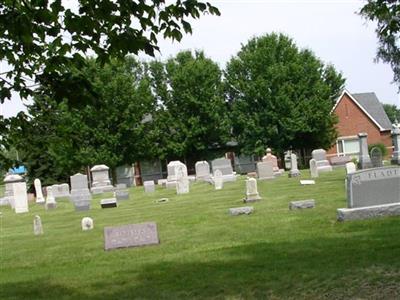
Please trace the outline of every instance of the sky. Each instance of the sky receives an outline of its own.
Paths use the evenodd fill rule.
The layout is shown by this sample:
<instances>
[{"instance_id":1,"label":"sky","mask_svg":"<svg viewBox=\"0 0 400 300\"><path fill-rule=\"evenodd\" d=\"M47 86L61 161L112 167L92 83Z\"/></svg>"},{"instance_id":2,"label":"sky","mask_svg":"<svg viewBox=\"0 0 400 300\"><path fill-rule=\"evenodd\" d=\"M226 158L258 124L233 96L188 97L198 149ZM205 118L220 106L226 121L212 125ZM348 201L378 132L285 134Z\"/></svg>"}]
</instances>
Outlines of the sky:
<instances>
[{"instance_id":1,"label":"sky","mask_svg":"<svg viewBox=\"0 0 400 300\"><path fill-rule=\"evenodd\" d=\"M160 40L161 53L157 54L157 58L166 59L183 50L203 50L207 56L218 62L221 67L225 66L226 62L240 50L242 45L252 38L273 32L283 33L291 37L300 48L308 48L323 61L334 65L336 69L340 71L346 79L346 89L351 93L375 92L382 103L395 104L400 107L400 99L397 86L392 83L393 74L389 65L374 62L377 46L377 40L375 32L375 24L367 21L357 14L364 1L356 0L336 1L322 0L295 1L283 0L279 1L267 0L216 0L211 2L221 11L221 16L205 16L191 22L193 29L192 35L185 35L181 42L175 42ZM25 107L15 94L12 100L1 105L0 113L7 117L13 116ZM143 59L152 59L144 55L139 55Z\"/></svg>"}]
</instances>

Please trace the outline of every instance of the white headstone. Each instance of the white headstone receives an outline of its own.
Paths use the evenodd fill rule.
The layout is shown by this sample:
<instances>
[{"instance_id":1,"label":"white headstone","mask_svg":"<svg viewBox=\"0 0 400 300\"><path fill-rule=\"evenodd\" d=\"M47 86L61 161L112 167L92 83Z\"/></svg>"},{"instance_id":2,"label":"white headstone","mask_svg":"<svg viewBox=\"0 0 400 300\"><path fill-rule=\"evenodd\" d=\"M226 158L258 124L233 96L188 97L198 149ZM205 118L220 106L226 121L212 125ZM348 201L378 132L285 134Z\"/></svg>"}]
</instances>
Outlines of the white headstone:
<instances>
[{"instance_id":1,"label":"white headstone","mask_svg":"<svg viewBox=\"0 0 400 300\"><path fill-rule=\"evenodd\" d=\"M291 168L289 172L289 177L295 177L300 176L300 171L298 170L297 163L297 158L296 154L292 153L291 152L290 160L291 164Z\"/></svg>"},{"instance_id":2,"label":"white headstone","mask_svg":"<svg viewBox=\"0 0 400 300\"><path fill-rule=\"evenodd\" d=\"M39 215L35 215L34 219L33 224L34 235L42 235L43 233L43 229L41 219Z\"/></svg>"},{"instance_id":3,"label":"white headstone","mask_svg":"<svg viewBox=\"0 0 400 300\"><path fill-rule=\"evenodd\" d=\"M92 230L94 227L94 223L92 218L88 217L83 217L85 218L82 218L81 222L81 226L83 231Z\"/></svg>"},{"instance_id":4,"label":"white headstone","mask_svg":"<svg viewBox=\"0 0 400 300\"><path fill-rule=\"evenodd\" d=\"M189 193L189 180L187 174L187 169L185 165L183 164L179 166L178 166L176 170L176 178L177 176L176 188L177 194L184 194Z\"/></svg>"},{"instance_id":5,"label":"white headstone","mask_svg":"<svg viewBox=\"0 0 400 300\"><path fill-rule=\"evenodd\" d=\"M145 181L143 184L145 193L148 193L155 192L155 184L153 180L149 180L151 181Z\"/></svg>"},{"instance_id":6,"label":"white headstone","mask_svg":"<svg viewBox=\"0 0 400 300\"><path fill-rule=\"evenodd\" d=\"M103 164L104 165L95 165L95 166L91 168L92 180L92 185L91 189L92 193L96 194L113 191L113 187L109 178L109 167Z\"/></svg>"},{"instance_id":7,"label":"white headstone","mask_svg":"<svg viewBox=\"0 0 400 300\"><path fill-rule=\"evenodd\" d=\"M69 185L66 183L62 183L64 184L56 184L52 186L52 188L53 196L56 198L66 197L70 197Z\"/></svg>"},{"instance_id":8,"label":"white headstone","mask_svg":"<svg viewBox=\"0 0 400 300\"><path fill-rule=\"evenodd\" d=\"M319 177L317 165L317 161L315 159L311 159L309 162L311 176L312 178L316 178Z\"/></svg>"},{"instance_id":9,"label":"white headstone","mask_svg":"<svg viewBox=\"0 0 400 300\"><path fill-rule=\"evenodd\" d=\"M167 168L168 175L167 176L167 180L170 181L176 181L177 179L176 173L177 169L178 166L183 165L183 163L179 161L172 161L168 163ZM186 175L187 177L187 174Z\"/></svg>"},{"instance_id":10,"label":"white headstone","mask_svg":"<svg viewBox=\"0 0 400 300\"><path fill-rule=\"evenodd\" d=\"M246 198L243 200L246 202L251 202L256 201L261 199L261 197L259 195L257 187L257 180L254 178L250 178L246 180Z\"/></svg>"},{"instance_id":11,"label":"white headstone","mask_svg":"<svg viewBox=\"0 0 400 300\"><path fill-rule=\"evenodd\" d=\"M39 204L44 204L45 202L45 200L43 196L42 188L40 179L36 178L34 181L34 185L36 193L36 203Z\"/></svg>"},{"instance_id":12,"label":"white headstone","mask_svg":"<svg viewBox=\"0 0 400 300\"><path fill-rule=\"evenodd\" d=\"M349 163L346 163L346 173L349 174L353 173L357 171L356 168L356 167L355 163L351 162L347 162Z\"/></svg>"},{"instance_id":13,"label":"white headstone","mask_svg":"<svg viewBox=\"0 0 400 300\"><path fill-rule=\"evenodd\" d=\"M15 212L18 213L24 213L29 211L28 204L27 190L26 183L24 182L16 182L15 184L14 182L12 186L13 190L13 196L15 208Z\"/></svg>"},{"instance_id":14,"label":"white headstone","mask_svg":"<svg viewBox=\"0 0 400 300\"><path fill-rule=\"evenodd\" d=\"M317 167L318 172L327 172L332 171L332 167L326 157L326 151L323 149L316 149L312 151L312 158L315 159Z\"/></svg>"},{"instance_id":15,"label":"white headstone","mask_svg":"<svg viewBox=\"0 0 400 300\"><path fill-rule=\"evenodd\" d=\"M19 175L17 175L11 174L13 175L8 175L4 178L3 182L5 183L5 191L4 195L6 199L5 202L8 202L13 209L15 209L14 199L13 194L13 184L17 182L25 182L23 178Z\"/></svg>"},{"instance_id":16,"label":"white headstone","mask_svg":"<svg viewBox=\"0 0 400 300\"><path fill-rule=\"evenodd\" d=\"M196 180L209 180L210 176L210 167L207 161L199 161L195 163L196 176Z\"/></svg>"},{"instance_id":17,"label":"white headstone","mask_svg":"<svg viewBox=\"0 0 400 300\"><path fill-rule=\"evenodd\" d=\"M215 190L219 190L223 188L223 177L222 173L218 168L216 171L215 169L214 176L214 182Z\"/></svg>"},{"instance_id":18,"label":"white headstone","mask_svg":"<svg viewBox=\"0 0 400 300\"><path fill-rule=\"evenodd\" d=\"M45 205L47 210L56 208L56 203L55 198L52 191L52 187L51 186L47 186L49 187L46 187L47 192L46 203Z\"/></svg>"}]
</instances>

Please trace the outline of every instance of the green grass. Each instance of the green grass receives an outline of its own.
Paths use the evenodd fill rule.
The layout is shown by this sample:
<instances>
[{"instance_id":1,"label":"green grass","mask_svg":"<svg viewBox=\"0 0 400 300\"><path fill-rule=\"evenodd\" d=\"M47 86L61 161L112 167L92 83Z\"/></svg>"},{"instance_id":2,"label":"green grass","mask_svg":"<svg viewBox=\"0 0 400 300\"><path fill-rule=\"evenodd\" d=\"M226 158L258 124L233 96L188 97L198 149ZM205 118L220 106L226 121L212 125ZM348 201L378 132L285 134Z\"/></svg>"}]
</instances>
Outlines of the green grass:
<instances>
[{"instance_id":1,"label":"green grass","mask_svg":"<svg viewBox=\"0 0 400 300\"><path fill-rule=\"evenodd\" d=\"M0 299L202 299L206 298L219 299L346 299L350 298L393 299L400 295L400 218L393 217L345 223L336 222L336 209L346 206L344 183L345 170L321 174L315 186L301 186L298 179L283 177L270 181L258 182L261 201L253 204L255 211L253 215L232 217L228 213L228 208L241 206L245 190L244 177L234 183L226 183L223 190L216 191L206 183L192 184L190 194L177 196L174 191L158 188L154 194L144 194L142 188L131 188L130 200L120 202L119 208L101 209L99 205L100 198L96 197L89 212L75 212L72 205L66 200L58 202L58 209L46 212L43 207L32 204L28 214L15 215L9 208L2 208L0 256ZM107 251L103 251L103 227L107 226L157 221L161 245ZM288 211L289 200L316 199L316 208L302 211ZM33 218L36 213L41 216L44 229L44 236L33 236ZM94 218L95 230L81 232L80 221L85 215ZM168 196L169 203L156 204L153 200ZM308 178L308 170L303 170L302 178Z\"/></svg>"}]
</instances>

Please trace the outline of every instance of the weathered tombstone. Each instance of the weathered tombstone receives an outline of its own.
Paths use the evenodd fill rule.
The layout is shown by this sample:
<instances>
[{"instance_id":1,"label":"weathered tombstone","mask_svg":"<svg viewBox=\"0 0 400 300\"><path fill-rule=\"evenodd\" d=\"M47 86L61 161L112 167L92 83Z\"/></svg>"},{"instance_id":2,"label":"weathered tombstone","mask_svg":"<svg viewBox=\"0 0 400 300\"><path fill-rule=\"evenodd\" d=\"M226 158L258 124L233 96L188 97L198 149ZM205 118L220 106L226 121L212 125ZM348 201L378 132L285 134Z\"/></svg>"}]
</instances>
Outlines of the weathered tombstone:
<instances>
[{"instance_id":1,"label":"weathered tombstone","mask_svg":"<svg viewBox=\"0 0 400 300\"><path fill-rule=\"evenodd\" d=\"M88 217L83 217L85 218L82 218L81 222L81 226L83 231L92 230L94 227L94 223L92 218Z\"/></svg>"},{"instance_id":2,"label":"weathered tombstone","mask_svg":"<svg viewBox=\"0 0 400 300\"><path fill-rule=\"evenodd\" d=\"M34 181L34 185L36 193L36 203L39 204L44 204L45 202L45 200L43 196L42 188L40 179L36 178Z\"/></svg>"},{"instance_id":3,"label":"weathered tombstone","mask_svg":"<svg viewBox=\"0 0 400 300\"><path fill-rule=\"evenodd\" d=\"M58 184L52 185L52 190L54 198L70 197L69 185L66 183L62 183L64 184Z\"/></svg>"},{"instance_id":4,"label":"weathered tombstone","mask_svg":"<svg viewBox=\"0 0 400 300\"><path fill-rule=\"evenodd\" d=\"M176 168L184 163L180 162L181 161L172 161L168 163L167 168L167 173L168 173L167 177L167 181L175 181L177 180L176 173Z\"/></svg>"},{"instance_id":5,"label":"weathered tombstone","mask_svg":"<svg viewBox=\"0 0 400 300\"><path fill-rule=\"evenodd\" d=\"M150 193L155 192L155 185L153 180L149 181L145 181L143 184L145 193Z\"/></svg>"},{"instance_id":6,"label":"weathered tombstone","mask_svg":"<svg viewBox=\"0 0 400 300\"><path fill-rule=\"evenodd\" d=\"M104 227L104 246L105 250L110 250L120 248L135 247L148 245L159 244L160 243L158 235L157 226L153 221L148 223L136 224L125 225L116 227Z\"/></svg>"},{"instance_id":7,"label":"weathered tombstone","mask_svg":"<svg viewBox=\"0 0 400 300\"><path fill-rule=\"evenodd\" d=\"M24 182L14 182L12 186L13 192L14 208L16 213L25 213L29 211L28 205L27 188L26 183Z\"/></svg>"},{"instance_id":8,"label":"weathered tombstone","mask_svg":"<svg viewBox=\"0 0 400 300\"><path fill-rule=\"evenodd\" d=\"M210 171L210 167L207 161L199 161L195 163L196 176L196 180L199 181L205 181L209 180L211 176Z\"/></svg>"},{"instance_id":9,"label":"weathered tombstone","mask_svg":"<svg viewBox=\"0 0 400 300\"><path fill-rule=\"evenodd\" d=\"M71 200L74 204L76 210L80 211L85 210L89 210L90 208L90 204L92 197L89 190L87 176L79 173L70 177L71 187Z\"/></svg>"},{"instance_id":10,"label":"weathered tombstone","mask_svg":"<svg viewBox=\"0 0 400 300\"><path fill-rule=\"evenodd\" d=\"M359 144L360 152L358 165L359 169L364 169L371 168L372 166L371 160L368 152L367 135L367 133L360 133L358 134L359 140Z\"/></svg>"},{"instance_id":11,"label":"weathered tombstone","mask_svg":"<svg viewBox=\"0 0 400 300\"><path fill-rule=\"evenodd\" d=\"M35 215L33 222L33 227L34 235L42 235L43 233L43 229L41 219L39 215Z\"/></svg>"},{"instance_id":12,"label":"weathered tombstone","mask_svg":"<svg viewBox=\"0 0 400 300\"><path fill-rule=\"evenodd\" d=\"M392 126L392 133L391 131L393 144L394 147L392 156L391 161L392 164L396 164L400 165L400 124L396 121Z\"/></svg>"},{"instance_id":13,"label":"weathered tombstone","mask_svg":"<svg viewBox=\"0 0 400 300\"><path fill-rule=\"evenodd\" d=\"M158 185L164 187L166 187L167 181L167 179L159 179L157 182Z\"/></svg>"},{"instance_id":14,"label":"weathered tombstone","mask_svg":"<svg viewBox=\"0 0 400 300\"><path fill-rule=\"evenodd\" d=\"M15 208L14 202L13 191L13 184L16 183L21 182L25 182L25 180L19 175L7 175L4 179L3 181L5 185L5 189L4 198L6 199L5 202L8 202L13 209Z\"/></svg>"},{"instance_id":15,"label":"weathered tombstone","mask_svg":"<svg viewBox=\"0 0 400 300\"><path fill-rule=\"evenodd\" d=\"M134 169L133 167L128 165L123 165L125 166L118 166L116 169L116 177L117 183L121 184L125 184L127 187L131 187L133 185L134 181Z\"/></svg>"},{"instance_id":16,"label":"weathered tombstone","mask_svg":"<svg viewBox=\"0 0 400 300\"><path fill-rule=\"evenodd\" d=\"M257 187L257 180L254 178L250 178L246 180L246 197L244 200L244 202L252 202L260 200L261 198L259 195Z\"/></svg>"},{"instance_id":17,"label":"weathered tombstone","mask_svg":"<svg viewBox=\"0 0 400 300\"><path fill-rule=\"evenodd\" d=\"M276 156L272 154L272 150L269 148L267 148L266 151L266 155L262 157L262 162L271 162L273 166L273 171L275 175L279 175L285 171L283 169L279 169L278 165L278 161Z\"/></svg>"},{"instance_id":18,"label":"weathered tombstone","mask_svg":"<svg viewBox=\"0 0 400 300\"><path fill-rule=\"evenodd\" d=\"M382 153L381 149L377 147L373 147L371 150L370 155L372 165L374 168L381 167L383 166L382 157Z\"/></svg>"},{"instance_id":19,"label":"weathered tombstone","mask_svg":"<svg viewBox=\"0 0 400 300\"><path fill-rule=\"evenodd\" d=\"M316 178L320 175L318 174L317 161L314 159L310 159L309 163L310 169L310 173L312 178Z\"/></svg>"},{"instance_id":20,"label":"weathered tombstone","mask_svg":"<svg viewBox=\"0 0 400 300\"><path fill-rule=\"evenodd\" d=\"M292 153L291 156L291 168L288 175L290 179L292 177L296 177L300 176L300 171L298 170L297 163L297 158L296 154Z\"/></svg>"},{"instance_id":21,"label":"weathered tombstone","mask_svg":"<svg viewBox=\"0 0 400 300\"><path fill-rule=\"evenodd\" d=\"M291 168L291 156L292 152L293 151L289 150L285 152L284 153L284 158L285 168L286 170L290 170Z\"/></svg>"},{"instance_id":22,"label":"weathered tombstone","mask_svg":"<svg viewBox=\"0 0 400 300\"><path fill-rule=\"evenodd\" d=\"M327 172L332 171L332 167L326 157L326 151L323 149L316 149L312 151L312 158L315 159L317 167L318 172Z\"/></svg>"},{"instance_id":23,"label":"weathered tombstone","mask_svg":"<svg viewBox=\"0 0 400 300\"><path fill-rule=\"evenodd\" d=\"M176 186L176 190L177 194L184 194L189 193L189 180L187 176L187 170L185 165L183 164L179 166L178 165L176 172L177 179Z\"/></svg>"},{"instance_id":24,"label":"weathered tombstone","mask_svg":"<svg viewBox=\"0 0 400 300\"><path fill-rule=\"evenodd\" d=\"M109 178L109 167L105 165L95 165L95 166L91 168L92 179L92 183L91 192L94 194L100 194L106 192L110 192L114 189Z\"/></svg>"},{"instance_id":25,"label":"weathered tombstone","mask_svg":"<svg viewBox=\"0 0 400 300\"><path fill-rule=\"evenodd\" d=\"M47 188L46 186L47 194L45 207L47 209L45 210L54 209L56 208L56 203L55 198L52 191L52 186L48 186Z\"/></svg>"},{"instance_id":26,"label":"weathered tombstone","mask_svg":"<svg viewBox=\"0 0 400 300\"><path fill-rule=\"evenodd\" d=\"M100 201L101 207L102 208L112 208L117 207L117 199L115 198L109 198L107 199L103 199Z\"/></svg>"},{"instance_id":27,"label":"weathered tombstone","mask_svg":"<svg viewBox=\"0 0 400 300\"><path fill-rule=\"evenodd\" d=\"M350 174L356 172L357 170L356 171L356 167L355 163L351 162L347 162L349 163L346 163L346 174Z\"/></svg>"},{"instance_id":28,"label":"weathered tombstone","mask_svg":"<svg viewBox=\"0 0 400 300\"><path fill-rule=\"evenodd\" d=\"M249 215L250 214L254 211L254 207L252 206L248 206L244 207L230 208L229 211L230 215L235 216L243 214Z\"/></svg>"},{"instance_id":29,"label":"weathered tombstone","mask_svg":"<svg viewBox=\"0 0 400 300\"><path fill-rule=\"evenodd\" d=\"M272 161L267 161L265 162L258 162L257 165L257 175L259 180L264 180L276 178L274 176L273 164Z\"/></svg>"},{"instance_id":30,"label":"weathered tombstone","mask_svg":"<svg viewBox=\"0 0 400 300\"><path fill-rule=\"evenodd\" d=\"M222 172L223 180L224 182L235 181L236 181L236 176L234 175L232 165L230 159L220 158L212 161L212 167L213 173L218 169Z\"/></svg>"},{"instance_id":31,"label":"weathered tombstone","mask_svg":"<svg viewBox=\"0 0 400 300\"><path fill-rule=\"evenodd\" d=\"M309 199L311 200L292 201L289 204L289 208L290 210L299 209L314 208L315 206L315 200L313 199Z\"/></svg>"},{"instance_id":32,"label":"weathered tombstone","mask_svg":"<svg viewBox=\"0 0 400 300\"><path fill-rule=\"evenodd\" d=\"M123 186L120 184L118 184L114 193L114 197L118 200L116 201L124 200L128 200L129 198L129 192L126 188L126 185L124 184L122 184ZM125 187L124 189L123 187L124 185Z\"/></svg>"},{"instance_id":33,"label":"weathered tombstone","mask_svg":"<svg viewBox=\"0 0 400 300\"><path fill-rule=\"evenodd\" d=\"M223 177L222 173L218 168L214 173L214 184L215 190L221 190L223 187Z\"/></svg>"}]
</instances>

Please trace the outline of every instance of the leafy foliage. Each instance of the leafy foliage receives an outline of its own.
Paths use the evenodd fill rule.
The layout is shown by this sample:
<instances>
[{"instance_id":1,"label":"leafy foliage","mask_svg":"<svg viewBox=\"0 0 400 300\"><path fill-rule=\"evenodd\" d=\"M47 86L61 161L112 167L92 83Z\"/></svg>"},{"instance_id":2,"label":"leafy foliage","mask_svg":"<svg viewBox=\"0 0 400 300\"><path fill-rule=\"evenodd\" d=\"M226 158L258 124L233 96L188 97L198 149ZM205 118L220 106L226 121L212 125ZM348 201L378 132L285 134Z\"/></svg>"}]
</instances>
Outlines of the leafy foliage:
<instances>
[{"instance_id":1,"label":"leafy foliage","mask_svg":"<svg viewBox=\"0 0 400 300\"><path fill-rule=\"evenodd\" d=\"M400 121L400 107L399 109L396 105L390 104L382 104L385 111L388 117L392 124L395 123L396 119L398 121Z\"/></svg>"},{"instance_id":2,"label":"leafy foliage","mask_svg":"<svg viewBox=\"0 0 400 300\"><path fill-rule=\"evenodd\" d=\"M382 154L382 157L386 157L388 155L388 151L386 147L383 143L375 143L373 144L369 144L368 147L368 152L371 153L371 150L374 148L379 148Z\"/></svg>"},{"instance_id":3,"label":"leafy foliage","mask_svg":"<svg viewBox=\"0 0 400 300\"><path fill-rule=\"evenodd\" d=\"M361 10L360 12L362 16L371 21L377 22L377 27L376 32L379 42L377 53L377 59L390 64L391 67L394 73L394 81L400 86L400 46L399 42L400 34L400 0L368 0Z\"/></svg>"},{"instance_id":4,"label":"leafy foliage","mask_svg":"<svg viewBox=\"0 0 400 300\"><path fill-rule=\"evenodd\" d=\"M53 93L52 98L59 101L65 98L82 102L86 100L96 98L91 83L84 75L73 71L85 65L85 55L94 53L101 63L108 61L110 57L123 58L128 54L136 54L142 51L152 56L158 49L158 36L180 41L183 33L191 33L192 29L188 19L197 18L206 13L219 15L219 10L209 3L192 0L180 0L169 4L164 0L151 1L141 0L136 1L128 0L80 0L67 3L60 0L39 0L35 1L17 0L4 0L0 5L0 60L7 63L10 69L0 74L0 103L11 97L11 90L17 91L24 98L35 94L37 86L47 86Z\"/></svg>"},{"instance_id":5,"label":"leafy foliage","mask_svg":"<svg viewBox=\"0 0 400 300\"><path fill-rule=\"evenodd\" d=\"M333 66L325 65L309 50L299 50L290 38L281 34L272 34L261 37L251 39L228 64L226 70L226 89L232 111L233 127L233 133L239 143L242 152L262 154L267 145L280 152L291 147L298 148L328 148L337 135L334 126L336 119L330 112L336 98L344 83L342 76L336 72Z\"/></svg>"}]
</instances>

